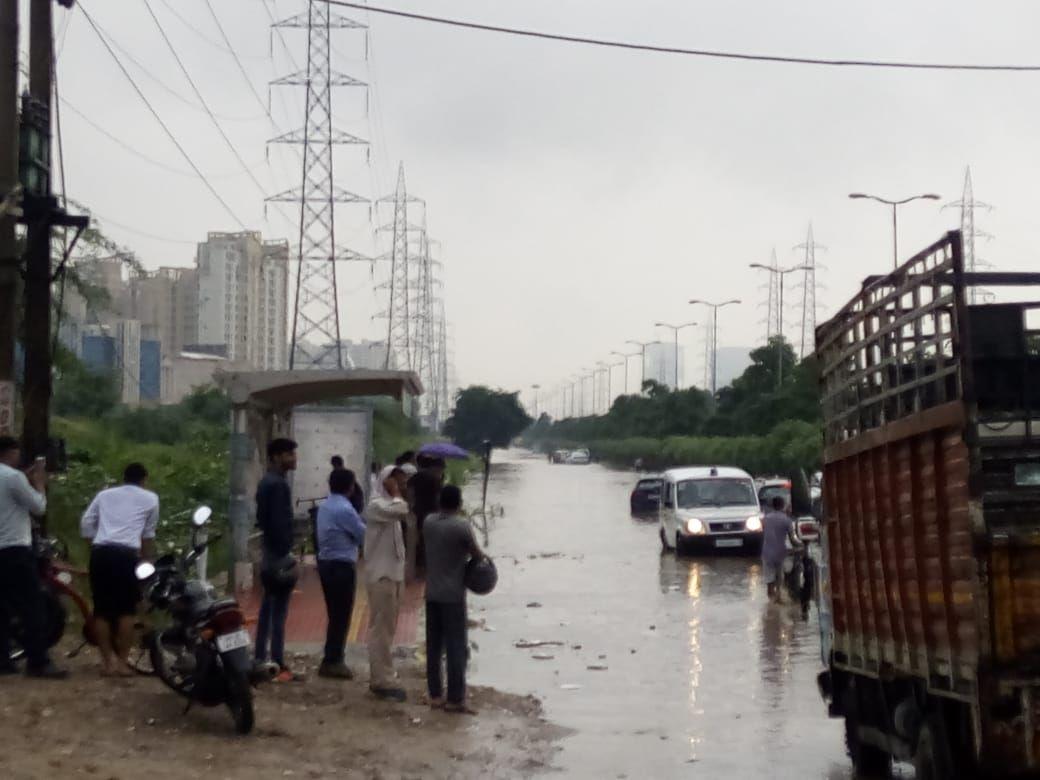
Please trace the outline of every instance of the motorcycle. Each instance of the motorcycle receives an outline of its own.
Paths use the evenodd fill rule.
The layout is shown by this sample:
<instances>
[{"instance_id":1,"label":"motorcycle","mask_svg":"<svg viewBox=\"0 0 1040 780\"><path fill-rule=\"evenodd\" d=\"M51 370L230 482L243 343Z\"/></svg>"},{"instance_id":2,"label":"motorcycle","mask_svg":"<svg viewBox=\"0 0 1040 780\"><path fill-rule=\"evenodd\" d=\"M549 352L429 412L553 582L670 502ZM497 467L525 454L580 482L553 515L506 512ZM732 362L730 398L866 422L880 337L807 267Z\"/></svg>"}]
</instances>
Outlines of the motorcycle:
<instances>
[{"instance_id":1,"label":"motorcycle","mask_svg":"<svg viewBox=\"0 0 1040 780\"><path fill-rule=\"evenodd\" d=\"M64 636L68 620L68 611L65 605L66 599L75 606L82 619L82 644L67 654L72 658L87 644L96 645L95 623L92 610L85 597L73 587L74 575L85 575L87 571L77 569L68 563L69 556L67 546L60 539L48 537L34 537L33 549L37 564L43 600L44 622L44 631L48 648L54 647ZM11 661L16 661L24 656L23 643L23 629L17 617L12 616L10 628L11 648L9 652Z\"/></svg>"},{"instance_id":2,"label":"motorcycle","mask_svg":"<svg viewBox=\"0 0 1040 780\"><path fill-rule=\"evenodd\" d=\"M206 706L228 705L238 734L248 734L255 723L250 675L251 669L250 639L242 610L234 598L217 599L213 588L202 579L190 577L189 572L210 545L221 537L204 538L203 530L212 515L210 508L203 506L194 511L190 550L185 554L170 553L159 558L154 564L146 562L137 565L136 576L145 586L149 613L165 618L163 627L156 627L147 634L146 640L154 673L172 690L188 700L185 713L196 703Z\"/></svg>"},{"instance_id":3,"label":"motorcycle","mask_svg":"<svg viewBox=\"0 0 1040 780\"><path fill-rule=\"evenodd\" d=\"M797 542L789 551L784 564L783 580L791 600L801 606L803 615L807 616L811 605L814 599L816 578L816 564L811 553L810 545L819 539L819 525L814 517L802 517L795 520L794 533Z\"/></svg>"}]
</instances>

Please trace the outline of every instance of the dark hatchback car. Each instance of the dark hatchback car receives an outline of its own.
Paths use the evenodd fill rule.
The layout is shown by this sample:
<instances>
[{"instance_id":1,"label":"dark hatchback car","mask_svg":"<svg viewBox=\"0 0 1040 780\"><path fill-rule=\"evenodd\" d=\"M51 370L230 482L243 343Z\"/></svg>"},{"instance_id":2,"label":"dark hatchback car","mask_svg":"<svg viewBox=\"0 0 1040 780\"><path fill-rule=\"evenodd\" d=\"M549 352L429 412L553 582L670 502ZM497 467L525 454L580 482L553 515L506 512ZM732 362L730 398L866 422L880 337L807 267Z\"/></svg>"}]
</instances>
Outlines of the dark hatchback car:
<instances>
[{"instance_id":1,"label":"dark hatchback car","mask_svg":"<svg viewBox=\"0 0 1040 780\"><path fill-rule=\"evenodd\" d=\"M661 477L647 477L639 480L632 492L630 498L630 506L632 514L641 514L659 511L662 483Z\"/></svg>"}]
</instances>

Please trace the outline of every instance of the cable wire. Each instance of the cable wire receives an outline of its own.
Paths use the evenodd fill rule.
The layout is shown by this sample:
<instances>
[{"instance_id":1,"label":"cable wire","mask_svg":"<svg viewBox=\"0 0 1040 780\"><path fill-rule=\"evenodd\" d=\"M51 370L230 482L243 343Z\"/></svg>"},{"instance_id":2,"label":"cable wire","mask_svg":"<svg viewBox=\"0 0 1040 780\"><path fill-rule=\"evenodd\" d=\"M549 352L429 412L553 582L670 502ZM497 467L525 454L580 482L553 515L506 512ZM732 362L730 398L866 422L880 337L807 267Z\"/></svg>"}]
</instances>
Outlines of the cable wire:
<instances>
[{"instance_id":1,"label":"cable wire","mask_svg":"<svg viewBox=\"0 0 1040 780\"><path fill-rule=\"evenodd\" d=\"M180 13L169 0L159 0L162 4L179 22L190 30L199 38L212 47L232 56L236 56L236 52L230 49L225 45L210 38L197 27L195 26ZM267 56L245 54L241 55L244 59L255 60L268 60Z\"/></svg>"},{"instance_id":2,"label":"cable wire","mask_svg":"<svg viewBox=\"0 0 1040 780\"><path fill-rule=\"evenodd\" d=\"M246 227L198 167L170 129L146 97L90 15L85 8L82 2L76 4L108 52L142 101L184 158L205 186L237 224L245 231Z\"/></svg>"},{"instance_id":3,"label":"cable wire","mask_svg":"<svg viewBox=\"0 0 1040 780\"><path fill-rule=\"evenodd\" d=\"M204 108L212 123L220 135L224 142L243 170L264 197L268 193L250 169L214 115L194 80L187 69L148 0L143 0L144 5L184 76L188 82L199 102ZM290 224L294 224L282 209L275 204L277 213Z\"/></svg>"},{"instance_id":4,"label":"cable wire","mask_svg":"<svg viewBox=\"0 0 1040 780\"><path fill-rule=\"evenodd\" d=\"M854 67L929 70L997 72L1039 72L1040 65L988 64L890 61L858 59L838 59L774 55L740 52L673 47L595 38L494 25L404 11L343 0L320 0L330 5L366 11L373 13L460 28L568 43L647 52L708 58L774 63L840 67Z\"/></svg>"},{"instance_id":5,"label":"cable wire","mask_svg":"<svg viewBox=\"0 0 1040 780\"><path fill-rule=\"evenodd\" d=\"M205 0L206 5L228 49L232 55L237 65L240 72L247 84L251 92L270 119L270 112L263 100L257 92L240 59L214 9L210 0Z\"/></svg>"}]
</instances>

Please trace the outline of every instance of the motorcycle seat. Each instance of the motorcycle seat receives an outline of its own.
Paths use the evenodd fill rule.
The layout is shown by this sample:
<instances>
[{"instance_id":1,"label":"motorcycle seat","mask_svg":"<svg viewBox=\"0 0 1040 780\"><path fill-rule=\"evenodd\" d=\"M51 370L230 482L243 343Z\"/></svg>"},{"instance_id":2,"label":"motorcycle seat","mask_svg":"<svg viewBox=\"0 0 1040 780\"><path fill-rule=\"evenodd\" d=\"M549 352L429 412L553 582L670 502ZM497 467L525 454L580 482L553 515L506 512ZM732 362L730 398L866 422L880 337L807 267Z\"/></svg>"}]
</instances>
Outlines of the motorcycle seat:
<instances>
[{"instance_id":1,"label":"motorcycle seat","mask_svg":"<svg viewBox=\"0 0 1040 780\"><path fill-rule=\"evenodd\" d=\"M215 601L209 608L209 613L215 613L226 609L239 608L239 604L235 598L225 598Z\"/></svg>"}]
</instances>

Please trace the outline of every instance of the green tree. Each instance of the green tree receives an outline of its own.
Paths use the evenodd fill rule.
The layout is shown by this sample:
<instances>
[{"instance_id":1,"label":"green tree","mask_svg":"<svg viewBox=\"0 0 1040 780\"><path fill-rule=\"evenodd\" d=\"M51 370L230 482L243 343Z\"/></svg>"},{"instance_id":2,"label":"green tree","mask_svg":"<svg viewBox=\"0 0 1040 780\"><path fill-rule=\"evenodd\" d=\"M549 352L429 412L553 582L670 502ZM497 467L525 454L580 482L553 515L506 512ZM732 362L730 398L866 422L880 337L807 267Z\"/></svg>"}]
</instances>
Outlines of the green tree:
<instances>
[{"instance_id":1,"label":"green tree","mask_svg":"<svg viewBox=\"0 0 1040 780\"><path fill-rule=\"evenodd\" d=\"M456 395L454 411L444 426L444 431L457 444L468 449L476 449L486 440L496 447L505 447L531 424L532 419L523 409L516 393L498 391L482 386L472 386L459 391Z\"/></svg>"},{"instance_id":2,"label":"green tree","mask_svg":"<svg viewBox=\"0 0 1040 780\"><path fill-rule=\"evenodd\" d=\"M52 409L53 413L60 416L77 416L97 419L107 414L115 408L119 400L119 396L114 377L110 374L99 374L91 372L74 354L59 345L55 358L55 374L53 404Z\"/></svg>"}]
</instances>

